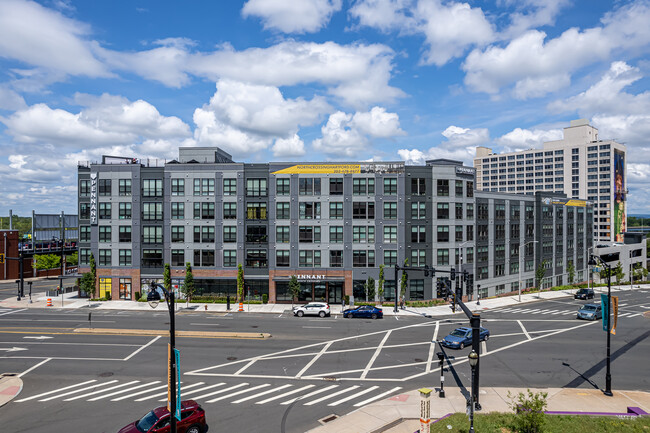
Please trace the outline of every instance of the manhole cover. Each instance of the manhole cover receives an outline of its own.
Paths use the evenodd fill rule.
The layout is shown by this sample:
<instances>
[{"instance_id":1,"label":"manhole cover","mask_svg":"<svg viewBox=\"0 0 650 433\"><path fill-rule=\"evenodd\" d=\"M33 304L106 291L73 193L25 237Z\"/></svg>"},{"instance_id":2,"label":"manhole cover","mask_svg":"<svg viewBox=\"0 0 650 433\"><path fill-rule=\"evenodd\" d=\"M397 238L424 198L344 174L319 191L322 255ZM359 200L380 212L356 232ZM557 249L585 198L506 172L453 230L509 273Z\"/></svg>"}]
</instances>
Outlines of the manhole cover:
<instances>
[{"instance_id":1,"label":"manhole cover","mask_svg":"<svg viewBox=\"0 0 650 433\"><path fill-rule=\"evenodd\" d=\"M227 357L228 362L229 361L233 361L239 359L236 357Z\"/></svg>"},{"instance_id":2,"label":"manhole cover","mask_svg":"<svg viewBox=\"0 0 650 433\"><path fill-rule=\"evenodd\" d=\"M104 378L113 376L115 374L112 372L106 372L99 374L99 378L100 377Z\"/></svg>"},{"instance_id":3,"label":"manhole cover","mask_svg":"<svg viewBox=\"0 0 650 433\"><path fill-rule=\"evenodd\" d=\"M336 420L339 416L335 414L331 414L317 421L323 425L329 422Z\"/></svg>"}]
</instances>

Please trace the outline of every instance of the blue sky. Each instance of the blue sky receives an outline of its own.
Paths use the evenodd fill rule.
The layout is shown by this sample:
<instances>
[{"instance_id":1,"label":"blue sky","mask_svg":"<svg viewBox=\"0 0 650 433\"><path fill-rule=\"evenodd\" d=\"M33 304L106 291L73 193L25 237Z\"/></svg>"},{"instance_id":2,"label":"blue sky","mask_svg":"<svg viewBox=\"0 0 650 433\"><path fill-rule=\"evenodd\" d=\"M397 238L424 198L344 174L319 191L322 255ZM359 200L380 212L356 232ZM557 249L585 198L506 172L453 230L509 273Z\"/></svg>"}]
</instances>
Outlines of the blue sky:
<instances>
[{"instance_id":1,"label":"blue sky","mask_svg":"<svg viewBox=\"0 0 650 433\"><path fill-rule=\"evenodd\" d=\"M58 212L76 213L76 162L100 160L103 154L174 160L180 146L219 146L242 162L369 160L405 160L415 165L436 157L455 158L471 165L476 146L490 146L497 152L541 146L544 141L557 139L571 119L586 118L600 130L600 138L614 138L628 145L629 213L650 212L650 193L646 193L650 168L650 94L648 87L650 40L650 1L501 0L460 2L433 0L269 0L228 1L104 0L0 0L0 189L2 196L0 215Z\"/></svg>"}]
</instances>

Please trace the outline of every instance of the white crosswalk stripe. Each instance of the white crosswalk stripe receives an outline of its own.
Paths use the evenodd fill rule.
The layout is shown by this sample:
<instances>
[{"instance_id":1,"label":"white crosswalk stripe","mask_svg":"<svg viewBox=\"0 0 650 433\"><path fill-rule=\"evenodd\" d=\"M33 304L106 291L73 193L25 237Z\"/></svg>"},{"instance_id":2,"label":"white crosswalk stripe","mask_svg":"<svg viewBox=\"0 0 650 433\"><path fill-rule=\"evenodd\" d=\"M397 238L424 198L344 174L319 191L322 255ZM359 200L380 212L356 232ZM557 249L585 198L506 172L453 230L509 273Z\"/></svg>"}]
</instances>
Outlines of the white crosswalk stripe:
<instances>
[{"instance_id":1,"label":"white crosswalk stripe","mask_svg":"<svg viewBox=\"0 0 650 433\"><path fill-rule=\"evenodd\" d=\"M339 400L328 404L328 406L336 406L342 403L346 402L373 391L379 387L377 386L373 386L369 388L361 391L357 393Z\"/></svg>"},{"instance_id":2,"label":"white crosswalk stripe","mask_svg":"<svg viewBox=\"0 0 650 433\"><path fill-rule=\"evenodd\" d=\"M360 387L356 385L349 388L344 389L334 393L320 398L307 403L304 403L305 406L310 406L318 403L336 396L353 390Z\"/></svg>"},{"instance_id":3,"label":"white crosswalk stripe","mask_svg":"<svg viewBox=\"0 0 650 433\"><path fill-rule=\"evenodd\" d=\"M83 398L102 393L127 386L135 384L140 382L137 380L135 381L128 382L124 384L120 384L112 387L103 389L98 391L95 391L66 399L64 400L67 401L71 401Z\"/></svg>"},{"instance_id":4,"label":"white crosswalk stripe","mask_svg":"<svg viewBox=\"0 0 650 433\"><path fill-rule=\"evenodd\" d=\"M148 389L134 393L123 396L113 399L110 400L112 401L119 401L133 397L140 395L149 393L163 389L167 388L169 386L166 384L164 385L163 385Z\"/></svg>"},{"instance_id":5,"label":"white crosswalk stripe","mask_svg":"<svg viewBox=\"0 0 650 433\"><path fill-rule=\"evenodd\" d=\"M237 404L263 396L269 394L285 389L292 386L290 384L286 384L260 393L255 394L251 396L245 397L241 399L232 402L233 404Z\"/></svg>"},{"instance_id":6,"label":"white crosswalk stripe","mask_svg":"<svg viewBox=\"0 0 650 433\"><path fill-rule=\"evenodd\" d=\"M401 389L401 387L396 387L392 389L363 401L355 404L354 407L360 407L370 403L384 397L389 395Z\"/></svg>"},{"instance_id":7,"label":"white crosswalk stripe","mask_svg":"<svg viewBox=\"0 0 650 433\"><path fill-rule=\"evenodd\" d=\"M38 401L43 402L53 400L59 398L77 393L77 392L84 391L92 389L96 387L101 387L117 382L117 380L112 380L102 384L96 384L80 389L48 397L44 399L41 399Z\"/></svg>"},{"instance_id":8,"label":"white crosswalk stripe","mask_svg":"<svg viewBox=\"0 0 650 433\"><path fill-rule=\"evenodd\" d=\"M15 402L24 402L39 398L48 395L61 391L63 391L80 386L86 385L87 384L96 382L96 380L90 380L81 383L50 391L30 397L18 400Z\"/></svg>"},{"instance_id":9,"label":"white crosswalk stripe","mask_svg":"<svg viewBox=\"0 0 650 433\"><path fill-rule=\"evenodd\" d=\"M270 384L262 384L246 389L242 390L229 394L212 399L211 399L205 402L208 403L212 403L229 398L234 396L243 394L257 389L264 388L270 386Z\"/></svg>"},{"instance_id":10,"label":"white crosswalk stripe","mask_svg":"<svg viewBox=\"0 0 650 433\"><path fill-rule=\"evenodd\" d=\"M311 397L311 396L320 394L331 389L337 388L340 386L338 385L331 385L324 388L317 390L305 395L291 399L287 401L281 403L281 405L287 405L292 403L298 400L303 400Z\"/></svg>"},{"instance_id":11,"label":"white crosswalk stripe","mask_svg":"<svg viewBox=\"0 0 650 433\"><path fill-rule=\"evenodd\" d=\"M150 399L157 398L162 396L167 395L167 391L164 392L155 394L143 397L135 400L136 402L145 401ZM200 382L198 383L193 385L189 385L184 388L191 388L202 385L203 383L204 382ZM182 386L182 381L181 384Z\"/></svg>"},{"instance_id":12,"label":"white crosswalk stripe","mask_svg":"<svg viewBox=\"0 0 650 433\"><path fill-rule=\"evenodd\" d=\"M266 399L259 402L256 402L256 404L263 404L276 400L281 399L289 395L292 395L307 389L313 388L316 385L306 385L304 387L284 393L280 395L269 398Z\"/></svg>"}]
</instances>

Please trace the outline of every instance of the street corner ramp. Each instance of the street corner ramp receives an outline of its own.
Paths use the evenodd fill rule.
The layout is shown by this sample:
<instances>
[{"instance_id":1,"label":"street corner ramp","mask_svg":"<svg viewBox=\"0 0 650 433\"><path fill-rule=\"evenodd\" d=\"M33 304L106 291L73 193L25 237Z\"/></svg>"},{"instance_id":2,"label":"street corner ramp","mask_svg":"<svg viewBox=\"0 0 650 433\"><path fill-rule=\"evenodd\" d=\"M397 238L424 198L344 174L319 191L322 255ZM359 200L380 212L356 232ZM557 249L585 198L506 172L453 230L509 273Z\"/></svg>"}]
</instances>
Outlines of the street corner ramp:
<instances>
[{"instance_id":1,"label":"street corner ramp","mask_svg":"<svg viewBox=\"0 0 650 433\"><path fill-rule=\"evenodd\" d=\"M233 339L259 339L261 340L271 338L271 333L253 332L228 332L206 331L175 331L176 337L187 338L210 338ZM126 329L112 328L77 328L73 330L75 334L113 335L138 336L165 336L169 335L169 330Z\"/></svg>"},{"instance_id":2,"label":"street corner ramp","mask_svg":"<svg viewBox=\"0 0 650 433\"><path fill-rule=\"evenodd\" d=\"M12 400L22 391L23 387L23 382L19 375L15 373L4 373L0 375L0 408Z\"/></svg>"}]
</instances>

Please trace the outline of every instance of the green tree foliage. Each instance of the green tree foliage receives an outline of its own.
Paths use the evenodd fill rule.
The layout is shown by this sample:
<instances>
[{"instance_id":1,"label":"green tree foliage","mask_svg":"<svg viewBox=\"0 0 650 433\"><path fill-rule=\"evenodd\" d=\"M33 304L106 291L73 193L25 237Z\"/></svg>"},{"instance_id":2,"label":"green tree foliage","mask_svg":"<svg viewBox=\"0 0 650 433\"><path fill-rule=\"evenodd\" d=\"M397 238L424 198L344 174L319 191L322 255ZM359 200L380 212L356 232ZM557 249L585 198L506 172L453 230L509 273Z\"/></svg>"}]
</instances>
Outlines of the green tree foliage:
<instances>
[{"instance_id":1,"label":"green tree foliage","mask_svg":"<svg viewBox=\"0 0 650 433\"><path fill-rule=\"evenodd\" d=\"M92 273L88 272L83 274L80 280L80 289L86 293L89 297L93 297L95 289L94 279Z\"/></svg>"},{"instance_id":2,"label":"green tree foliage","mask_svg":"<svg viewBox=\"0 0 650 433\"><path fill-rule=\"evenodd\" d=\"M244 273L243 268L241 264L238 264L237 283L237 302L239 303L243 302L244 294Z\"/></svg>"},{"instance_id":3,"label":"green tree foliage","mask_svg":"<svg viewBox=\"0 0 650 433\"><path fill-rule=\"evenodd\" d=\"M570 260L568 263L567 267L568 277L568 281L571 286L574 282L575 276L575 265L574 267L573 261Z\"/></svg>"},{"instance_id":4,"label":"green tree foliage","mask_svg":"<svg viewBox=\"0 0 650 433\"><path fill-rule=\"evenodd\" d=\"M380 302L383 302L384 292L384 286L385 282L384 273L384 264L380 265L379 277L378 282L377 293Z\"/></svg>"},{"instance_id":5,"label":"green tree foliage","mask_svg":"<svg viewBox=\"0 0 650 433\"><path fill-rule=\"evenodd\" d=\"M297 278L294 274L290 279L289 284L289 290L292 296L292 305L293 307L294 300L297 299L300 293L300 284Z\"/></svg>"},{"instance_id":6,"label":"green tree foliage","mask_svg":"<svg viewBox=\"0 0 650 433\"><path fill-rule=\"evenodd\" d=\"M190 303L195 292L194 279L190 262L187 262L186 265L185 276L182 291L183 294Z\"/></svg>"},{"instance_id":7,"label":"green tree foliage","mask_svg":"<svg viewBox=\"0 0 650 433\"><path fill-rule=\"evenodd\" d=\"M170 293L172 288L171 285L171 272L169 263L165 263L164 267L163 276L163 286L168 293Z\"/></svg>"},{"instance_id":8,"label":"green tree foliage","mask_svg":"<svg viewBox=\"0 0 650 433\"><path fill-rule=\"evenodd\" d=\"M546 268L547 260L543 260L538 267L535 272L536 288L541 290L541 285L546 273Z\"/></svg>"},{"instance_id":9,"label":"green tree foliage","mask_svg":"<svg viewBox=\"0 0 650 433\"><path fill-rule=\"evenodd\" d=\"M41 270L54 269L60 267L60 256L52 254L45 254L41 255L34 255L34 268Z\"/></svg>"},{"instance_id":10,"label":"green tree foliage","mask_svg":"<svg viewBox=\"0 0 650 433\"><path fill-rule=\"evenodd\" d=\"M364 287L366 294L366 301L367 303L369 299L374 299L375 293L375 282L374 278L370 277L369 276L366 282L365 281Z\"/></svg>"},{"instance_id":11,"label":"green tree foliage","mask_svg":"<svg viewBox=\"0 0 650 433\"><path fill-rule=\"evenodd\" d=\"M22 241L23 239L23 235L27 233L31 233L32 220L31 217L20 217L16 215L13 215L12 220L12 228L19 231L19 240ZM0 229L7 230L9 229L9 219L8 215L6 216L0 217Z\"/></svg>"},{"instance_id":12,"label":"green tree foliage","mask_svg":"<svg viewBox=\"0 0 650 433\"><path fill-rule=\"evenodd\" d=\"M621 284L620 283L623 279L625 275L621 262L619 261L616 266L612 269L612 276L615 276L617 280L617 283Z\"/></svg>"},{"instance_id":13,"label":"green tree foliage","mask_svg":"<svg viewBox=\"0 0 650 433\"><path fill-rule=\"evenodd\" d=\"M547 407L547 400L548 393L542 392L534 393L528 389L526 394L521 392L514 396L508 392L508 398L512 401L508 404L512 408L516 415L514 430L521 433L540 433L544 431L544 427L546 423L546 416L545 411Z\"/></svg>"},{"instance_id":14,"label":"green tree foliage","mask_svg":"<svg viewBox=\"0 0 650 433\"><path fill-rule=\"evenodd\" d=\"M400 297L404 297L405 295L408 284L408 275L406 271L402 269L402 274L400 284ZM408 258L404 260L404 267L408 266Z\"/></svg>"},{"instance_id":15,"label":"green tree foliage","mask_svg":"<svg viewBox=\"0 0 650 433\"><path fill-rule=\"evenodd\" d=\"M76 252L72 254L67 256L66 257L66 262L67 266L77 266L78 264L78 253Z\"/></svg>"}]
</instances>

